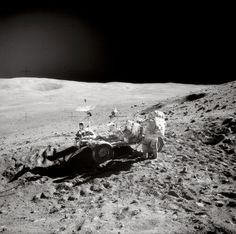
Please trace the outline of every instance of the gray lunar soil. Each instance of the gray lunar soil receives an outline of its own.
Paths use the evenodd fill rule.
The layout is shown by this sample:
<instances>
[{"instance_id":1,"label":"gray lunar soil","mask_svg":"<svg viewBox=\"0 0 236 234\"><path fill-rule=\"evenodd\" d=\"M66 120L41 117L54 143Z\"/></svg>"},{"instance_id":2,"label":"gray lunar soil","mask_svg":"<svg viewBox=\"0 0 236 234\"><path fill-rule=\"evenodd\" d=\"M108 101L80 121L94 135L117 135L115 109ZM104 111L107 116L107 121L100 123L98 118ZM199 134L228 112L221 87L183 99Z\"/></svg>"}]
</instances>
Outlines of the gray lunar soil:
<instances>
[{"instance_id":1,"label":"gray lunar soil","mask_svg":"<svg viewBox=\"0 0 236 234\"><path fill-rule=\"evenodd\" d=\"M55 83L56 81L45 80L42 84L32 78L24 87L22 92L20 82L8 82L4 80L0 82L1 100L4 100L0 107L0 233L164 233L236 233L236 81L220 85L202 86L195 86L167 84L162 87L145 85L133 86L129 84L123 89L122 83L113 85L107 84L106 89L96 90L92 83L86 91L86 84L82 83L84 93L68 93L69 88L73 87L73 83ZM145 114L155 109L162 110L166 115L167 126L166 131L166 144L156 161L147 160L123 159L108 162L100 171L88 172L73 178L53 178L27 173L14 182L9 183L17 164L36 151L50 144L58 148L70 146L78 129L78 123L84 118L86 114L73 111L77 103L88 94L89 90L93 93L87 100L96 105L96 98L101 103L92 112L91 124L95 131L101 133L106 132L110 112L115 105L120 112L120 116L114 120L121 126L136 114ZM32 86L38 90L32 92ZM115 90L118 85L120 91ZM142 98L138 99L138 92Z\"/></svg>"}]
</instances>

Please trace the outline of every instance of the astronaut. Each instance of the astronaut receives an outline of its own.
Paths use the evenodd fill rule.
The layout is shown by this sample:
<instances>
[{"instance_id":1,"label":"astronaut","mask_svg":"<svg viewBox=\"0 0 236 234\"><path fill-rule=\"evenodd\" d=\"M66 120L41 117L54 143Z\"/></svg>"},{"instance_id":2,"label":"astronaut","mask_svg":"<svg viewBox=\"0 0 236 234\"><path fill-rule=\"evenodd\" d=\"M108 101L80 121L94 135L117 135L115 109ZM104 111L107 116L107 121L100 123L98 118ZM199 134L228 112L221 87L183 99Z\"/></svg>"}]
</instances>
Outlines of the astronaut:
<instances>
[{"instance_id":1,"label":"astronaut","mask_svg":"<svg viewBox=\"0 0 236 234\"><path fill-rule=\"evenodd\" d=\"M156 159L158 155L164 145L164 139L166 123L164 113L161 111L156 110L150 113L149 114L147 120L143 122L143 136L142 145L143 157L145 158Z\"/></svg>"}]
</instances>

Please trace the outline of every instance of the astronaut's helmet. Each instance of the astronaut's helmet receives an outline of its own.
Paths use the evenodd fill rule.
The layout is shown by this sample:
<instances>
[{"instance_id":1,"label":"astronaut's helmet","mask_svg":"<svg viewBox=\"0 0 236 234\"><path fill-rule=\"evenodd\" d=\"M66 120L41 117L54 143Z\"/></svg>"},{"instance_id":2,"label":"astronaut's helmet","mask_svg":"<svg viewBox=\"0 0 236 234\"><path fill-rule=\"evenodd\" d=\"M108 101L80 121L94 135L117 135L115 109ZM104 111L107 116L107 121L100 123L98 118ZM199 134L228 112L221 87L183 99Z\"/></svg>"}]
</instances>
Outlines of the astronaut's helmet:
<instances>
[{"instance_id":1,"label":"astronaut's helmet","mask_svg":"<svg viewBox=\"0 0 236 234\"><path fill-rule=\"evenodd\" d=\"M154 112L155 117L165 119L165 115L162 111L156 110Z\"/></svg>"}]
</instances>

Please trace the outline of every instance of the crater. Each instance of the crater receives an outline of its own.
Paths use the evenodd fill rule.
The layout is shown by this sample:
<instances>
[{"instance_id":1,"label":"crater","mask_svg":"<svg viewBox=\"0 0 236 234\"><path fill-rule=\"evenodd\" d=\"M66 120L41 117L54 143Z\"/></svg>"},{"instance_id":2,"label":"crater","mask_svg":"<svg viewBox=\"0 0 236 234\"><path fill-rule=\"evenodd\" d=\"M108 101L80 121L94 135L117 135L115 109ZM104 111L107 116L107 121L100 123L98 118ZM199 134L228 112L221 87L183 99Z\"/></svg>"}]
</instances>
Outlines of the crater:
<instances>
[{"instance_id":1,"label":"crater","mask_svg":"<svg viewBox=\"0 0 236 234\"><path fill-rule=\"evenodd\" d=\"M60 89L64 86L62 84L52 83L42 83L38 85L37 85L36 89L40 91L50 91Z\"/></svg>"},{"instance_id":2,"label":"crater","mask_svg":"<svg viewBox=\"0 0 236 234\"><path fill-rule=\"evenodd\" d=\"M202 98L206 96L206 93L200 93L196 94L191 94L186 96L183 101L194 101Z\"/></svg>"}]
</instances>

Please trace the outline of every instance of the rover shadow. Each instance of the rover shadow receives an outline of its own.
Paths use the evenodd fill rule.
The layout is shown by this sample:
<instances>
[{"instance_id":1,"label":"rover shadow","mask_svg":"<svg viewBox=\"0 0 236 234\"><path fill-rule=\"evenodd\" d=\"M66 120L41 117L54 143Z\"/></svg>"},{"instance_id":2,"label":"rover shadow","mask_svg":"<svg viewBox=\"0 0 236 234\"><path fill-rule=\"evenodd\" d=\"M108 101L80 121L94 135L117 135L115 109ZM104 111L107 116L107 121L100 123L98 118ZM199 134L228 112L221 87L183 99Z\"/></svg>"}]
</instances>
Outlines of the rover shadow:
<instances>
[{"instance_id":1,"label":"rover shadow","mask_svg":"<svg viewBox=\"0 0 236 234\"><path fill-rule=\"evenodd\" d=\"M125 171L131 171L132 165L137 162L145 160L141 158L129 158L123 159L119 159L111 160L104 165L96 167L97 168L92 168L89 170L85 171L82 173L76 173L76 174L57 179L53 181L55 183L68 182L78 177L79 179L74 181L74 186L80 185L85 183L96 178L106 178L111 176L112 175L118 175L120 172Z\"/></svg>"},{"instance_id":2,"label":"rover shadow","mask_svg":"<svg viewBox=\"0 0 236 234\"><path fill-rule=\"evenodd\" d=\"M104 177L109 176L112 174L118 174L122 171L127 171L131 168L133 163L141 160L141 153L133 149L129 146L124 146L114 147L114 157L112 160L108 161L101 165L97 165L93 160L92 154L92 150L86 146L82 151L77 148L72 146L54 155L50 159L50 160L59 162L51 166L45 167L36 167L32 169L25 167L19 172L18 172L10 182L15 180L22 176L27 172L29 172L33 174L32 178L26 178L29 180L36 180L42 177L42 176L46 176L55 179L54 182L59 183L65 181L69 181L79 176L85 180L90 178L99 177Z\"/></svg>"}]
</instances>

